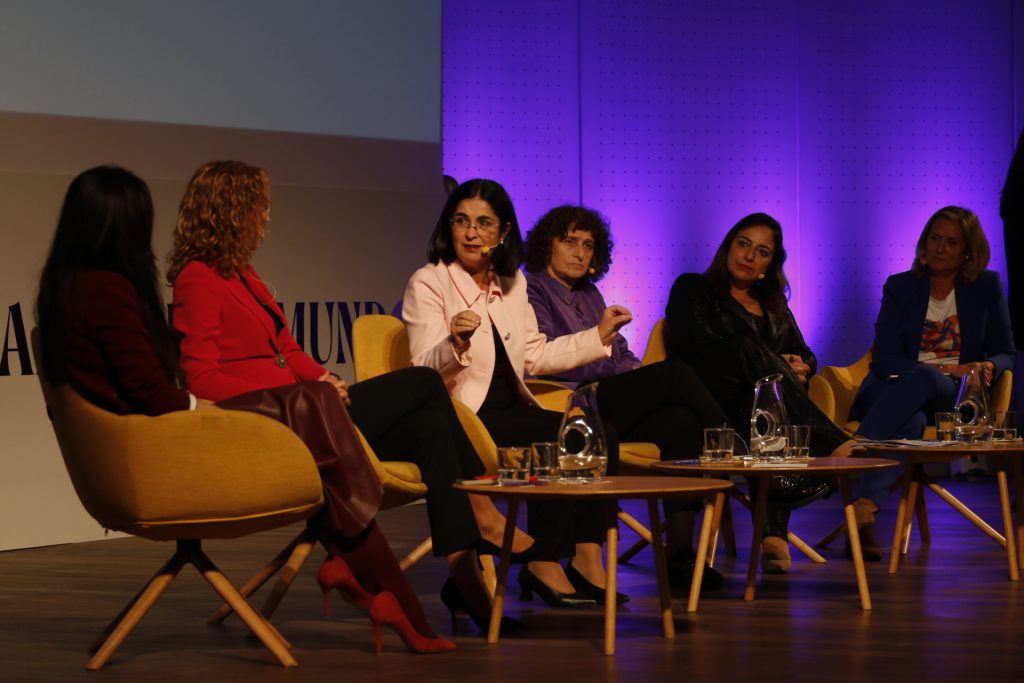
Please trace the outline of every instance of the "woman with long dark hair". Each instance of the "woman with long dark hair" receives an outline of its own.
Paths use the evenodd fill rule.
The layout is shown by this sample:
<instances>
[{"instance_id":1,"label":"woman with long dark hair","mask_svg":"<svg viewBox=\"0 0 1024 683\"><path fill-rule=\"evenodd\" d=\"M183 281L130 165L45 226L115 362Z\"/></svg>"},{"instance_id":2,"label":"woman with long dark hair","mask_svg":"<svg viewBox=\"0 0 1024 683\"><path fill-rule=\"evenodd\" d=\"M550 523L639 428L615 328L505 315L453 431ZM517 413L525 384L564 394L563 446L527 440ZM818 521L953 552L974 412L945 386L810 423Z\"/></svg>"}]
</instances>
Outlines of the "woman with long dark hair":
<instances>
[{"instance_id":1,"label":"woman with long dark hair","mask_svg":"<svg viewBox=\"0 0 1024 683\"><path fill-rule=\"evenodd\" d=\"M53 243L41 277L36 313L41 335L43 374L54 385L68 384L97 405L115 413L155 415L193 408L215 408L182 389L174 345L166 322L151 243L153 211L149 190L143 181L124 169L104 165L78 175L67 191ZM448 651L455 645L431 632L420 605L373 517L381 497L380 484L362 449L334 388L324 383L308 383L251 393L220 406L257 412L287 424L306 443L316 460L324 488L324 509L309 521L329 554L316 577L324 590L338 589L346 600L368 611L375 625L383 623L395 629L410 650L423 653Z\"/></svg>"},{"instance_id":2,"label":"woman with long dark hair","mask_svg":"<svg viewBox=\"0 0 1024 683\"><path fill-rule=\"evenodd\" d=\"M811 454L848 455L851 443L844 432L819 411L804 387L817 366L815 356L805 342L787 303L789 284L782 267L786 259L781 224L767 213L756 213L745 217L729 230L704 274L685 273L674 282L666 309L666 344L669 354L691 364L741 436L748 441L754 383L768 375L781 375L785 408L791 423L811 426ZM772 478L762 549L762 570L770 572L787 572L791 562L787 539L789 511L827 493L827 483L794 475Z\"/></svg>"}]
</instances>

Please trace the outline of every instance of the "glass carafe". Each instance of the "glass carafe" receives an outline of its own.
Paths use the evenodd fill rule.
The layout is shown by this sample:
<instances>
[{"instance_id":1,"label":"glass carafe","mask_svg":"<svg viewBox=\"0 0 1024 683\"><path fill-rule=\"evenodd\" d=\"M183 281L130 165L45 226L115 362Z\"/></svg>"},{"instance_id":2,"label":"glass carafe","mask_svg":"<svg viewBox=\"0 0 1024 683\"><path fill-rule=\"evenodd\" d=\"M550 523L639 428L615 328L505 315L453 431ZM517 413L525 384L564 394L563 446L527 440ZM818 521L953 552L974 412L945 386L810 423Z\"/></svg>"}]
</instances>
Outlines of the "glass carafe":
<instances>
[{"instance_id":1,"label":"glass carafe","mask_svg":"<svg viewBox=\"0 0 1024 683\"><path fill-rule=\"evenodd\" d=\"M982 372L977 368L972 368L962 376L955 405L955 423L954 432L958 440L967 442L984 441L988 439L991 433L991 420L987 392L984 385Z\"/></svg>"},{"instance_id":2,"label":"glass carafe","mask_svg":"<svg viewBox=\"0 0 1024 683\"><path fill-rule=\"evenodd\" d=\"M598 384L594 383L578 389L568 398L558 435L559 466L562 481L569 483L582 483L597 482L603 480L607 468L608 454L607 443L599 413L596 393Z\"/></svg>"},{"instance_id":3,"label":"glass carafe","mask_svg":"<svg viewBox=\"0 0 1024 683\"><path fill-rule=\"evenodd\" d=\"M785 451L788 420L782 396L782 374L774 374L758 380L754 388L754 400L750 423L750 452L755 459L765 459L783 456Z\"/></svg>"}]
</instances>

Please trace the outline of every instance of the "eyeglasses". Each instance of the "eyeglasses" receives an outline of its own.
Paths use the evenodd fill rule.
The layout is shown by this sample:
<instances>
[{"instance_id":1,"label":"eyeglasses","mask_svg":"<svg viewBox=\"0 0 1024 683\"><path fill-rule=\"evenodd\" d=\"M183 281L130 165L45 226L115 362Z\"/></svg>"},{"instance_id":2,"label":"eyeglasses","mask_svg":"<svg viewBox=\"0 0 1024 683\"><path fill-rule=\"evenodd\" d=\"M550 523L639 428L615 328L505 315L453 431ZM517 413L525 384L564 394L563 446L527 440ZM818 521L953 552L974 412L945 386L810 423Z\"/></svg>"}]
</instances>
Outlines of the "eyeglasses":
<instances>
[{"instance_id":1,"label":"eyeglasses","mask_svg":"<svg viewBox=\"0 0 1024 683\"><path fill-rule=\"evenodd\" d=\"M485 216L478 218L475 224L467 215L459 214L450 219L450 224L453 229L457 229L464 232L474 227L481 236L492 236L498 232L500 225L499 223Z\"/></svg>"}]
</instances>

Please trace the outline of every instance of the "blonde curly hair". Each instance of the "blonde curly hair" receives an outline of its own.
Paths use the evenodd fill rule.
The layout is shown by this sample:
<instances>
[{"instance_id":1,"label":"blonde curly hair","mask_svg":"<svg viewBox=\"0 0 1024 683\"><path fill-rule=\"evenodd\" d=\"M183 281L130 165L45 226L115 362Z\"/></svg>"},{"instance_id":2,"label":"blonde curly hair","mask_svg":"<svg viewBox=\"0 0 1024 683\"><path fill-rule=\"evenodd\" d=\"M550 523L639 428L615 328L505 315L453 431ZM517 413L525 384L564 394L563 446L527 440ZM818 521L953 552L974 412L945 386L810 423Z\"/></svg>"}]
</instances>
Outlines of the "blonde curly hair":
<instances>
[{"instance_id":1,"label":"blonde curly hair","mask_svg":"<svg viewBox=\"0 0 1024 683\"><path fill-rule=\"evenodd\" d=\"M168 257L167 281L172 285L187 263L194 260L204 263L226 278L243 272L249 264L252 254L262 241L270 204L269 177L265 170L236 161L216 161L204 164L195 173L189 182L181 202L174 237L174 246Z\"/></svg>"}]
</instances>

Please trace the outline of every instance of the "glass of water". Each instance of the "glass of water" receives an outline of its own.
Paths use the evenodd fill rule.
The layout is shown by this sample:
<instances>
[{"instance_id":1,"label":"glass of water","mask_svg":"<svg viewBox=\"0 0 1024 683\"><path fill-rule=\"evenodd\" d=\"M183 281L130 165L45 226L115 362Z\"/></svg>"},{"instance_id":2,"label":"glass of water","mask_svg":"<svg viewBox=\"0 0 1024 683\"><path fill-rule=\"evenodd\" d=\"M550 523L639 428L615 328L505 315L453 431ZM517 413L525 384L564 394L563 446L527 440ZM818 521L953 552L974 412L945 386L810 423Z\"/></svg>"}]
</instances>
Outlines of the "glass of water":
<instances>
[{"instance_id":1,"label":"glass of water","mask_svg":"<svg viewBox=\"0 0 1024 683\"><path fill-rule=\"evenodd\" d=\"M787 427L787 438L786 459L806 459L810 458L810 426L806 425L791 425Z\"/></svg>"},{"instance_id":2,"label":"glass of water","mask_svg":"<svg viewBox=\"0 0 1024 683\"><path fill-rule=\"evenodd\" d=\"M530 471L531 455L531 449L527 447L498 447L498 485L519 485L528 483Z\"/></svg>"},{"instance_id":3,"label":"glass of water","mask_svg":"<svg viewBox=\"0 0 1024 683\"><path fill-rule=\"evenodd\" d=\"M704 430L704 447L699 461L705 463L712 463L728 461L733 459L735 432L732 428L722 427L720 428L709 428Z\"/></svg>"},{"instance_id":4,"label":"glass of water","mask_svg":"<svg viewBox=\"0 0 1024 683\"><path fill-rule=\"evenodd\" d=\"M993 413L992 430L992 441L1014 441L1017 437L1017 420L1015 411L998 411Z\"/></svg>"},{"instance_id":5,"label":"glass of water","mask_svg":"<svg viewBox=\"0 0 1024 683\"><path fill-rule=\"evenodd\" d=\"M955 441L956 412L936 412L935 417L936 437L939 442Z\"/></svg>"},{"instance_id":6,"label":"glass of water","mask_svg":"<svg viewBox=\"0 0 1024 683\"><path fill-rule=\"evenodd\" d=\"M532 453L532 473L540 480L553 480L559 478L558 446L557 442L536 442L531 445Z\"/></svg>"}]
</instances>

